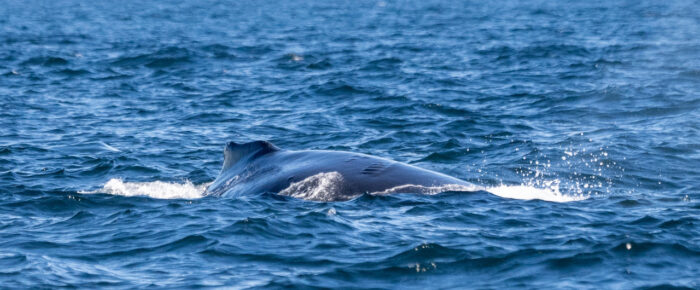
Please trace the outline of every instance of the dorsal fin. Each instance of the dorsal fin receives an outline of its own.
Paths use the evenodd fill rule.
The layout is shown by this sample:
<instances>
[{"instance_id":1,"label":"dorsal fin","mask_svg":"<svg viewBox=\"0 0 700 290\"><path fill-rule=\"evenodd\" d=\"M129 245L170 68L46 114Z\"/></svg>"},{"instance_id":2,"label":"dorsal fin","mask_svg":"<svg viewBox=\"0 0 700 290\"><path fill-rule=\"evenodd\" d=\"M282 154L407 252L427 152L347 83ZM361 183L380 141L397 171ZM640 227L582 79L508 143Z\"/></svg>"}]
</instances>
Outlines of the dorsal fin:
<instances>
[{"instance_id":1,"label":"dorsal fin","mask_svg":"<svg viewBox=\"0 0 700 290\"><path fill-rule=\"evenodd\" d=\"M255 158L262 155L275 151L280 149L268 141L255 141L247 143L242 144L238 144L232 141L226 144L224 151L224 162L222 168L222 172L230 168L242 159L249 158Z\"/></svg>"}]
</instances>

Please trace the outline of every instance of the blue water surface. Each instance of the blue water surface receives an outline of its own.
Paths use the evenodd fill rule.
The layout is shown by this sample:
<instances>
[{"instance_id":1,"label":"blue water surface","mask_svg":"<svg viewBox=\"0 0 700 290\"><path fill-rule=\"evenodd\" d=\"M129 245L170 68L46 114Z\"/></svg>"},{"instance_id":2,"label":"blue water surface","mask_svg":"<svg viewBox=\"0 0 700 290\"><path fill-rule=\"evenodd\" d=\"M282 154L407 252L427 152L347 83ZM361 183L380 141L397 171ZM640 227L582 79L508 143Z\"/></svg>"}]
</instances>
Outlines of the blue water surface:
<instances>
[{"instance_id":1,"label":"blue water surface","mask_svg":"<svg viewBox=\"0 0 700 290\"><path fill-rule=\"evenodd\" d=\"M195 288L200 287L271 288L291 287L436 289L457 288L700 288L700 1L278 1L5 1L0 6L0 287L15 288ZM316 202L268 193L229 197L200 197L206 185L215 179L221 166L223 145L228 141L269 140L282 148L344 150L380 156L452 175L480 186L483 190L435 194L364 195L346 202Z\"/></svg>"}]
</instances>

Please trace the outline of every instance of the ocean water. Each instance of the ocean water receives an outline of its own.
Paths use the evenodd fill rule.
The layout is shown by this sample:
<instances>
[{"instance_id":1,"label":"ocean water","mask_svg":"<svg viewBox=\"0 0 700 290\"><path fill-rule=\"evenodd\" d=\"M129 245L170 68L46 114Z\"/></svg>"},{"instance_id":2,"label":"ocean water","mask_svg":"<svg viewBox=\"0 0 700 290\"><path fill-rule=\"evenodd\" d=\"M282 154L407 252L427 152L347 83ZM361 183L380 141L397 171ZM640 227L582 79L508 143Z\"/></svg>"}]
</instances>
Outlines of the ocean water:
<instances>
[{"instance_id":1,"label":"ocean water","mask_svg":"<svg viewBox=\"0 0 700 290\"><path fill-rule=\"evenodd\" d=\"M189 288L212 287L253 288L533 288L700 288L700 2L696 1L336 1L5 1L0 4L0 288ZM268 140L282 148L340 150L376 155L448 174L476 184L474 191L427 194L364 195L345 202L318 202L267 193L228 197L201 197L222 166L224 144L228 141Z\"/></svg>"}]
</instances>

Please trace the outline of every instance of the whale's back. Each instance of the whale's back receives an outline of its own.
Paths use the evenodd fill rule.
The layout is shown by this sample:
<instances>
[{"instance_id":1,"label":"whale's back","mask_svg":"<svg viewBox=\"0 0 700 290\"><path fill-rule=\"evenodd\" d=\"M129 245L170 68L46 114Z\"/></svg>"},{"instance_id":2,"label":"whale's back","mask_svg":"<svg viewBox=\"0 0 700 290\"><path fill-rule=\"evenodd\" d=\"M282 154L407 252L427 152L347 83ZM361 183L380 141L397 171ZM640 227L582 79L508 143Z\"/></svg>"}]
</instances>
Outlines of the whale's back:
<instances>
[{"instance_id":1,"label":"whale's back","mask_svg":"<svg viewBox=\"0 0 700 290\"><path fill-rule=\"evenodd\" d=\"M379 157L356 153L340 151L324 151L311 150L307 151L279 151L265 157L264 162L270 165L272 160L276 160L277 176L273 181L266 177L268 184L260 185L272 192L298 197L300 195L308 196L308 192L299 192L299 190L320 192L330 190L334 193L322 193L322 200L344 200L366 193L421 193L427 190L434 191L446 185L465 186L472 186L465 181L437 172Z\"/></svg>"},{"instance_id":2,"label":"whale's back","mask_svg":"<svg viewBox=\"0 0 700 290\"><path fill-rule=\"evenodd\" d=\"M221 172L215 181L208 187L206 194L220 195L229 194L255 194L270 192L316 200L346 200L365 193L420 193L427 190L434 191L447 185L462 186L471 186L467 182L444 174L383 158L364 154L340 151L311 150L299 151L281 150L267 141L258 141L242 144L228 143L224 151L225 158Z\"/></svg>"}]
</instances>

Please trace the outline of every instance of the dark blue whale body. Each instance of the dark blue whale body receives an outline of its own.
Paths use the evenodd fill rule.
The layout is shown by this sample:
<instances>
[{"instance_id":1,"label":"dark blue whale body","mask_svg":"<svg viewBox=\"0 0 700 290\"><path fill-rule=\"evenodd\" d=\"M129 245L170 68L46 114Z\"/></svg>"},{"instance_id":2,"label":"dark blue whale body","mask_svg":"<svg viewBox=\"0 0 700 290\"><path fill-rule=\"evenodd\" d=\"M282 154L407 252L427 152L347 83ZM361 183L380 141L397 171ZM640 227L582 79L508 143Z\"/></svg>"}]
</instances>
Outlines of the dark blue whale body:
<instances>
[{"instance_id":1,"label":"dark blue whale body","mask_svg":"<svg viewBox=\"0 0 700 290\"><path fill-rule=\"evenodd\" d=\"M474 185L465 181L433 171L386 159L363 154L339 151L309 150L299 151L283 150L266 141L256 141L242 144L230 142L226 145L224 152L224 164L218 177L206 190L205 195L237 195L269 192L307 199L324 201L347 200L365 193L383 194L392 193L434 193L451 190L463 190Z\"/></svg>"}]
</instances>

